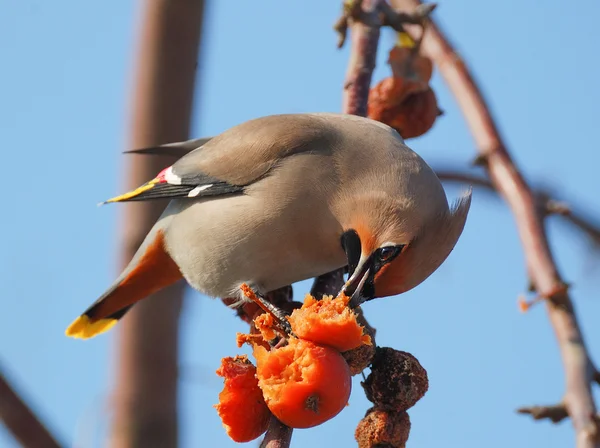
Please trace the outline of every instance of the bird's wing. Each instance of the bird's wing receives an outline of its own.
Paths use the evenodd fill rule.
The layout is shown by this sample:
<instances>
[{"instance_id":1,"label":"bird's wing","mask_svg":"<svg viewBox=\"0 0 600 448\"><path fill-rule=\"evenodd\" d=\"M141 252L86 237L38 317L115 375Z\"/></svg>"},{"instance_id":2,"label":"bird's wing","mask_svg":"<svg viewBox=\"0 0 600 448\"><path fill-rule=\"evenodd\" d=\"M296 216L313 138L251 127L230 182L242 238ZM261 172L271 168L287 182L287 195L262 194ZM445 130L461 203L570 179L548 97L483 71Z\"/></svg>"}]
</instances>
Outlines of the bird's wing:
<instances>
[{"instance_id":1,"label":"bird's wing","mask_svg":"<svg viewBox=\"0 0 600 448\"><path fill-rule=\"evenodd\" d=\"M326 120L306 114L287 114L270 116L251 120L236 126L212 138L193 140L170 145L183 152L197 146L171 166L164 169L153 179L134 190L106 201L104 203L192 197L194 198L244 193L245 188L269 174L279 164L294 155L302 153L324 154L329 151L336 138L336 129L328 125ZM167 145L141 151L148 153L166 150Z\"/></svg>"}]
</instances>

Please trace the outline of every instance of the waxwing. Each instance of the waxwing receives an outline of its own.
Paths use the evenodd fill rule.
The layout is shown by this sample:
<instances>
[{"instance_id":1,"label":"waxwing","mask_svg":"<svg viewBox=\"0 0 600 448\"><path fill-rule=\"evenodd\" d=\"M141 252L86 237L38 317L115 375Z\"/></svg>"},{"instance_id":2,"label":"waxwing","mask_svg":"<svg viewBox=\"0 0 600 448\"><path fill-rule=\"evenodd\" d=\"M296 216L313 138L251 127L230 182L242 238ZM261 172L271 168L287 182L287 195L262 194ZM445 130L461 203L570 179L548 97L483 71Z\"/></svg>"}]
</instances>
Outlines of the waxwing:
<instances>
[{"instance_id":1,"label":"waxwing","mask_svg":"<svg viewBox=\"0 0 600 448\"><path fill-rule=\"evenodd\" d=\"M380 122L352 115L328 113L274 115L251 120L233 127L215 137L165 145L146 152L179 151L183 157L138 189L105 202L140 201L169 198L170 202L124 271L103 295L72 323L66 333L71 337L89 338L109 329L137 302L182 278L198 291L210 297L232 297L244 300L239 288L245 282L260 294L347 266L349 276L343 288L354 307L374 298L400 294L413 288L430 276L450 254L463 230L471 201L471 190L467 192L450 208L441 182L421 157L407 147L398 133Z\"/></svg>"}]
</instances>

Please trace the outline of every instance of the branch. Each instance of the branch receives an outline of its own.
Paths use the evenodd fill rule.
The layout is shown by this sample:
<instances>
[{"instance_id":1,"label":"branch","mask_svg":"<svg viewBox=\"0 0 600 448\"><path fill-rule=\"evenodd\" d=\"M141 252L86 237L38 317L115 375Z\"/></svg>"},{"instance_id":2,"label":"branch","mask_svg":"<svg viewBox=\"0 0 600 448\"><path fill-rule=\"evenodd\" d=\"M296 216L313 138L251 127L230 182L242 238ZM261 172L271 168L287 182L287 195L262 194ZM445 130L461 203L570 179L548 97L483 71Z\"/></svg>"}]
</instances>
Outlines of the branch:
<instances>
[{"instance_id":1,"label":"branch","mask_svg":"<svg viewBox=\"0 0 600 448\"><path fill-rule=\"evenodd\" d=\"M409 24L422 25L425 20L426 20L438 5L434 3L422 4L409 13L394 10L387 2L382 1L380 7L383 17L383 25L389 26L398 32L404 32L404 25Z\"/></svg>"},{"instance_id":2,"label":"branch","mask_svg":"<svg viewBox=\"0 0 600 448\"><path fill-rule=\"evenodd\" d=\"M560 348L566 377L565 407L573 423L579 448L600 447L600 428L595 418L596 408L591 390L592 375L594 371L575 312L573 304L559 272L550 249L542 218L538 211L533 193L509 154L485 101L465 63L455 51L437 26L431 22L427 28L422 44L422 51L435 62L457 100L465 117L491 180L497 191L502 195L513 211L524 250L529 276L540 295L546 298L546 308ZM393 7L411 11L421 3L417 0L392 0Z\"/></svg>"},{"instance_id":3,"label":"branch","mask_svg":"<svg viewBox=\"0 0 600 448\"><path fill-rule=\"evenodd\" d=\"M597 249L600 249L600 222L583 211L577 210L567 201L558 200L547 190L539 188L533 191L538 206L545 215L557 215L563 218L565 222L586 235ZM464 183L479 187L493 193L498 193L493 184L488 178L475 174L469 172L465 170L440 168L435 170L439 179L445 182L453 182Z\"/></svg>"},{"instance_id":4,"label":"branch","mask_svg":"<svg viewBox=\"0 0 600 448\"><path fill-rule=\"evenodd\" d=\"M549 208L552 208L553 213L561 215L564 219L575 227L587 234L596 248L600 248L600 225L594 223L592 218L585 213L580 211L575 211L569 203L555 202L554 205L549 204Z\"/></svg>"},{"instance_id":5,"label":"branch","mask_svg":"<svg viewBox=\"0 0 600 448\"><path fill-rule=\"evenodd\" d=\"M10 386L0 371L0 419L16 440L25 448L35 448L39 447L56 448L60 448L59 444L33 412Z\"/></svg>"},{"instance_id":6,"label":"branch","mask_svg":"<svg viewBox=\"0 0 600 448\"><path fill-rule=\"evenodd\" d=\"M287 448L290 446L293 429L280 422L274 415L271 419L267 432L259 448Z\"/></svg>"},{"instance_id":7,"label":"branch","mask_svg":"<svg viewBox=\"0 0 600 448\"><path fill-rule=\"evenodd\" d=\"M379 13L380 4L383 0L356 0L352 2L361 6L360 14L356 13L350 20L351 35L352 39L351 51L344 87L342 113L367 116L367 105L373 70L375 69L380 30L382 23Z\"/></svg>"},{"instance_id":8,"label":"branch","mask_svg":"<svg viewBox=\"0 0 600 448\"><path fill-rule=\"evenodd\" d=\"M437 4L433 3L423 4L410 13L400 12L393 10L385 0L376 0L374 8L376 11L375 15L369 7L363 9L363 4L364 0L350 0L343 3L342 14L334 24L333 28L338 34L338 40L337 47L342 48L346 40L348 27L352 20L360 22L371 27L378 28L382 26L388 26L399 32L404 32L404 24L411 24L422 25L437 6ZM370 0L366 0L369 4Z\"/></svg>"},{"instance_id":9,"label":"branch","mask_svg":"<svg viewBox=\"0 0 600 448\"><path fill-rule=\"evenodd\" d=\"M542 406L524 407L517 409L517 413L531 415L535 420L548 419L554 423L558 423L564 419L568 417L567 410L564 403L557 404L559 405Z\"/></svg>"}]
</instances>

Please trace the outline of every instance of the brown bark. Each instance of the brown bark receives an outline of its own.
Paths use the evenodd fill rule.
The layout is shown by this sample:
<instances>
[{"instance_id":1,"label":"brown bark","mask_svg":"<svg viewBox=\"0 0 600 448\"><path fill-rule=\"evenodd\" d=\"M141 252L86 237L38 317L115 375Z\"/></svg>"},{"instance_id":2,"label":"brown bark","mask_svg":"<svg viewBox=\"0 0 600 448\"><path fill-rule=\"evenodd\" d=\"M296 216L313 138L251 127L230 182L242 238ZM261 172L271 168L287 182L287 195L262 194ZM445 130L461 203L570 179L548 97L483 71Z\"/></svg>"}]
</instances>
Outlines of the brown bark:
<instances>
[{"instance_id":1,"label":"brown bark","mask_svg":"<svg viewBox=\"0 0 600 448\"><path fill-rule=\"evenodd\" d=\"M524 250L528 272L533 286L546 301L546 308L558 342L565 370L566 390L563 403L576 431L577 447L582 448L600 447L600 430L596 414L596 408L591 390L595 369L590 359L571 299L566 286L559 273L551 251L544 226L543 217L536 205L536 201L532 191L512 159L493 119L490 110L466 64L458 55L438 27L432 22L427 28L422 44L422 51L434 61L460 106L476 143L480 156L495 188L503 197L513 211ZM419 0L392 0L392 4L396 9L411 10L421 5Z\"/></svg>"},{"instance_id":2,"label":"brown bark","mask_svg":"<svg viewBox=\"0 0 600 448\"><path fill-rule=\"evenodd\" d=\"M273 416L271 419L267 432L259 448L288 448L290 445L293 432L292 428L285 425Z\"/></svg>"},{"instance_id":3,"label":"brown bark","mask_svg":"<svg viewBox=\"0 0 600 448\"><path fill-rule=\"evenodd\" d=\"M178 349L178 327L184 284L180 282L155 294L136 305L120 324L117 342L118 356L116 385L114 397L115 415L111 432L110 446L119 448L140 447L173 447L178 446L177 411ZM142 2L143 14L139 36L138 58L135 69L129 147L135 148L188 139L189 135L204 4L204 0L153 0ZM123 205L119 234L121 242L120 262L123 267L129 262L145 236L164 209L166 202L127 203ZM169 157L142 157L128 155L123 188L127 191L146 182L176 159Z\"/></svg>"},{"instance_id":4,"label":"brown bark","mask_svg":"<svg viewBox=\"0 0 600 448\"><path fill-rule=\"evenodd\" d=\"M367 105L372 76L376 63L376 59L379 40L381 23L379 13L381 0L363 0L359 2L355 1L361 9L354 14L355 18L350 18L351 50L344 88L342 113L363 116L367 116Z\"/></svg>"},{"instance_id":5,"label":"brown bark","mask_svg":"<svg viewBox=\"0 0 600 448\"><path fill-rule=\"evenodd\" d=\"M19 444L24 448L60 448L59 444L49 431L10 385L0 370L0 420L5 426Z\"/></svg>"}]
</instances>

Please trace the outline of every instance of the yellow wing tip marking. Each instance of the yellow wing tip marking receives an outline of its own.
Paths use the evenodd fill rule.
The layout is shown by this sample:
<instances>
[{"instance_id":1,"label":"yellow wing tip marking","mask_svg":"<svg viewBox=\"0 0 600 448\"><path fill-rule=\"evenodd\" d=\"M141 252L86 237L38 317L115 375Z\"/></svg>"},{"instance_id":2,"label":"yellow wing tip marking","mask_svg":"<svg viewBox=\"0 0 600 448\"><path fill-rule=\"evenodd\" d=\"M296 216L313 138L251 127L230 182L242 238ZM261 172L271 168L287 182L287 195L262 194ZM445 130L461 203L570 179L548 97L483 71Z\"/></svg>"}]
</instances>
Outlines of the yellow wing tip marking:
<instances>
[{"instance_id":1,"label":"yellow wing tip marking","mask_svg":"<svg viewBox=\"0 0 600 448\"><path fill-rule=\"evenodd\" d=\"M66 336L74 338L84 339L88 339L107 331L113 327L118 321L117 319L101 319L93 323L87 315L81 315L69 326L65 332Z\"/></svg>"},{"instance_id":2,"label":"yellow wing tip marking","mask_svg":"<svg viewBox=\"0 0 600 448\"><path fill-rule=\"evenodd\" d=\"M101 203L102 204L112 203L119 202L130 199L139 195L146 191L147 191L154 187L158 182L157 178L131 191L115 197L109 199Z\"/></svg>"},{"instance_id":3,"label":"yellow wing tip marking","mask_svg":"<svg viewBox=\"0 0 600 448\"><path fill-rule=\"evenodd\" d=\"M405 32L401 32L397 33L397 41L396 45L399 47L406 48L413 48L415 45L415 41Z\"/></svg>"}]
</instances>

